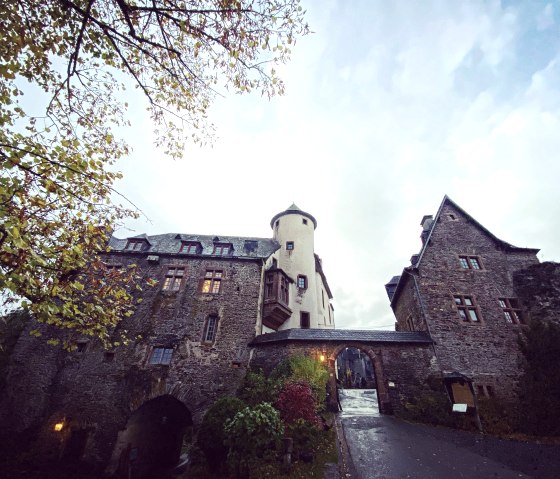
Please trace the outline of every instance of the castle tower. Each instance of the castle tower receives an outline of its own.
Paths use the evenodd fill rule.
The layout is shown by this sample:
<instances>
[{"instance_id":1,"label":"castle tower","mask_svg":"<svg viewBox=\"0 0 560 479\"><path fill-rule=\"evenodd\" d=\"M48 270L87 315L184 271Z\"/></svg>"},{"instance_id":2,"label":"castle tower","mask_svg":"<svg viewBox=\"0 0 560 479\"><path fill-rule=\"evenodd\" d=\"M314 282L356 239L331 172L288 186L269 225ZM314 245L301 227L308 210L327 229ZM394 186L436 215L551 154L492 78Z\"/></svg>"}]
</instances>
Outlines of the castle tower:
<instances>
[{"instance_id":1,"label":"castle tower","mask_svg":"<svg viewBox=\"0 0 560 479\"><path fill-rule=\"evenodd\" d=\"M314 234L317 223L316 219L310 214L300 209L293 203L288 209L275 215L270 222L273 232L273 237L280 245L280 249L276 251L271 258L268 266L271 276L276 270L288 278L289 299L288 304L292 314L281 324L275 324L272 329L281 330L293 328L334 328L334 313L330 300L332 296L322 269L321 259L314 253Z\"/></svg>"}]
</instances>

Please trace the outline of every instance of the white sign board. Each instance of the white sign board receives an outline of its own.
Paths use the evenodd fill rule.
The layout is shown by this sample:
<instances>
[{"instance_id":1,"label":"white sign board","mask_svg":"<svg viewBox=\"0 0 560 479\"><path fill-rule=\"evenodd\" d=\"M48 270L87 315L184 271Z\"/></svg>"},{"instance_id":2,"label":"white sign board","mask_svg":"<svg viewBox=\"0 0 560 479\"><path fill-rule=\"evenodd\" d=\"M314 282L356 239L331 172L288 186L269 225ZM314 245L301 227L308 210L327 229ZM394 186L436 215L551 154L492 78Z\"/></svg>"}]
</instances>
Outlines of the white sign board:
<instances>
[{"instance_id":1,"label":"white sign board","mask_svg":"<svg viewBox=\"0 0 560 479\"><path fill-rule=\"evenodd\" d=\"M466 404L456 403L458 404L453 404L453 412L461 412L465 413L467 410L467 404Z\"/></svg>"}]
</instances>

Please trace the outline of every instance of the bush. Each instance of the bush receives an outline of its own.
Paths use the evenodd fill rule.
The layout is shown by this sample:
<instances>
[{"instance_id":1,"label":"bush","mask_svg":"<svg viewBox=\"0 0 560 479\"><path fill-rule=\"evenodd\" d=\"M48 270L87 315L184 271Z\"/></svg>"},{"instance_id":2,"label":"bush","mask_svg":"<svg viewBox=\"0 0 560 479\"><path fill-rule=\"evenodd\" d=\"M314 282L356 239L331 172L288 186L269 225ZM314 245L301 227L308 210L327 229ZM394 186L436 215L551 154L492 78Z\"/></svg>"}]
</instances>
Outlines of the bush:
<instances>
[{"instance_id":1,"label":"bush","mask_svg":"<svg viewBox=\"0 0 560 479\"><path fill-rule=\"evenodd\" d=\"M249 405L255 406L263 402L273 403L276 399L280 388L281 382L276 379L266 377L260 369L255 371L248 371L238 392L238 397L244 401Z\"/></svg>"},{"instance_id":2,"label":"bush","mask_svg":"<svg viewBox=\"0 0 560 479\"><path fill-rule=\"evenodd\" d=\"M493 398L478 397L478 404L479 414L483 430L486 433L494 435L507 435L513 433L515 430L517 420L517 412L516 407L512 404L507 406Z\"/></svg>"},{"instance_id":3,"label":"bush","mask_svg":"<svg viewBox=\"0 0 560 479\"><path fill-rule=\"evenodd\" d=\"M227 421L224 430L226 437L226 445L230 447L227 461L237 477L251 477L251 466L257 463L257 457L262 456L269 450L274 450L278 448L278 443L284 432L284 428L280 419L279 413L270 403L262 403L252 407L247 407L236 414L234 418Z\"/></svg>"},{"instance_id":4,"label":"bush","mask_svg":"<svg viewBox=\"0 0 560 479\"><path fill-rule=\"evenodd\" d=\"M227 461L228 448L225 444L225 439L224 426L227 421L233 419L237 413L245 408L246 404L240 399L233 397L223 397L214 403L206 413L202 421L198 434L197 443L207 460L207 463L210 469L215 472L223 469Z\"/></svg>"},{"instance_id":5,"label":"bush","mask_svg":"<svg viewBox=\"0 0 560 479\"><path fill-rule=\"evenodd\" d=\"M310 386L304 382L288 382L283 387L274 406L279 410L281 418L285 424L289 424L301 419L317 425L319 424L319 418L316 413L317 405Z\"/></svg>"},{"instance_id":6,"label":"bush","mask_svg":"<svg viewBox=\"0 0 560 479\"><path fill-rule=\"evenodd\" d=\"M291 437L293 441L293 448L294 456L297 460L302 454L312 454L321 437L321 431L315 422L307 421L303 419L296 419L295 421L287 425L286 426L286 436Z\"/></svg>"},{"instance_id":7,"label":"bush","mask_svg":"<svg viewBox=\"0 0 560 479\"><path fill-rule=\"evenodd\" d=\"M411 392L409 400L404 405L404 410L399 413L399 416L409 420L431 424L470 430L476 429L473 417L470 415L452 412L452 406L449 400L441 377L432 376L427 378L424 383L417 382L416 384L410 386Z\"/></svg>"},{"instance_id":8,"label":"bush","mask_svg":"<svg viewBox=\"0 0 560 479\"><path fill-rule=\"evenodd\" d=\"M272 373L270 378L287 381L298 382L305 382L309 384L311 388L319 410L325 409L326 393L326 386L328 378L328 372L325 366L320 362L312 358L301 355L294 355L279 363Z\"/></svg>"},{"instance_id":9,"label":"bush","mask_svg":"<svg viewBox=\"0 0 560 479\"><path fill-rule=\"evenodd\" d=\"M520 417L520 429L524 432L536 435L547 435L556 436L560 435L560 415L550 412L560 410L560 326L552 322L533 320L520 338L520 347L525 359L523 373L520 379L520 409L525 412Z\"/></svg>"}]
</instances>

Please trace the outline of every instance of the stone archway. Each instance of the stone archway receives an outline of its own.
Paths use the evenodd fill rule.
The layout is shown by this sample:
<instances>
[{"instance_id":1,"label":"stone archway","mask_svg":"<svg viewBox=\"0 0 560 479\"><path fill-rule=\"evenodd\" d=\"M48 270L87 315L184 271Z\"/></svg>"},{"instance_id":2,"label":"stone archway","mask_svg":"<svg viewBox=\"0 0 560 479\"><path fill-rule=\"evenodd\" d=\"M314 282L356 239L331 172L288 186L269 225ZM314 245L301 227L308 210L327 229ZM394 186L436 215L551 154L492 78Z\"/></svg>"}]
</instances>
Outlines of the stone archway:
<instances>
[{"instance_id":1,"label":"stone archway","mask_svg":"<svg viewBox=\"0 0 560 479\"><path fill-rule=\"evenodd\" d=\"M161 476L161 472L173 467L179 462L184 434L192 424L191 412L182 402L170 395L163 395L147 401L132 413L127 422L125 429L120 432L113 456L118 462L116 469L116 477L131 479L145 479Z\"/></svg>"},{"instance_id":2,"label":"stone archway","mask_svg":"<svg viewBox=\"0 0 560 479\"><path fill-rule=\"evenodd\" d=\"M327 365L329 372L329 380L327 385L328 393L327 405L330 410L334 411L338 411L339 407L335 367L337 357L345 348L354 348L360 350L368 356L373 366L378 399L379 411L384 414L392 414L393 412L384 373L381 352L373 349L362 344L354 343L348 343L346 344L339 344L331 348L327 353Z\"/></svg>"}]
</instances>

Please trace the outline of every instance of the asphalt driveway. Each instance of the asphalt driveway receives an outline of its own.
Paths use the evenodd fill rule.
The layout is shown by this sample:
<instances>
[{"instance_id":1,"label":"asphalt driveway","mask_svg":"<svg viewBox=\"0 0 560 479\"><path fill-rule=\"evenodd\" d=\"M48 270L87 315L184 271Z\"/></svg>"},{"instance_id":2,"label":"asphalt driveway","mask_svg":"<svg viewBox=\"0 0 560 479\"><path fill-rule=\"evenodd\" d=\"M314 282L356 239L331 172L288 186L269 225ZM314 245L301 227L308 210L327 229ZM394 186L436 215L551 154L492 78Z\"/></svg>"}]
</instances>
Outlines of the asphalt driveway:
<instances>
[{"instance_id":1,"label":"asphalt driveway","mask_svg":"<svg viewBox=\"0 0 560 479\"><path fill-rule=\"evenodd\" d=\"M409 423L390 416L379 416L375 390L341 390L340 398L343 410L339 416L348 449L349 479L394 479L407 478L430 479L454 479L517 478L560 479L560 447L499 439L478 434L444 428Z\"/></svg>"}]
</instances>

